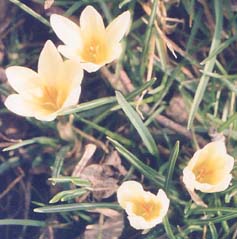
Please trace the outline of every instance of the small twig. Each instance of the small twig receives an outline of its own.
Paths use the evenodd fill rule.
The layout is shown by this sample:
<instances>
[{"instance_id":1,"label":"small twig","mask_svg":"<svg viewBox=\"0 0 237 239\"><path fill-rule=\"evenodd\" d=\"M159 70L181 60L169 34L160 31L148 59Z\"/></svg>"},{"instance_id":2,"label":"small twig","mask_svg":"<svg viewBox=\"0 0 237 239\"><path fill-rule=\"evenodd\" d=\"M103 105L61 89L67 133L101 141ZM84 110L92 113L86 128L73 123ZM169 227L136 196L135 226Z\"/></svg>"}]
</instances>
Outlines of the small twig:
<instances>
[{"instance_id":1,"label":"small twig","mask_svg":"<svg viewBox=\"0 0 237 239\"><path fill-rule=\"evenodd\" d=\"M21 169L20 171L20 175L8 185L8 186L0 195L0 199L1 199L9 193L15 186L17 184L21 181L25 174L24 173Z\"/></svg>"},{"instance_id":2,"label":"small twig","mask_svg":"<svg viewBox=\"0 0 237 239\"><path fill-rule=\"evenodd\" d=\"M108 147L102 142L96 139L92 136L75 127L72 128L75 130L76 134L77 133L83 137L87 139L96 145L101 148L106 152L104 153L108 153L109 151Z\"/></svg>"},{"instance_id":3,"label":"small twig","mask_svg":"<svg viewBox=\"0 0 237 239\"><path fill-rule=\"evenodd\" d=\"M157 115L155 118L159 123L168 128L182 135L191 140L193 140L193 136L191 132L189 131L184 127L173 121L166 117L162 115ZM200 136L196 135L197 140L200 145L201 146L205 146L207 143L207 141Z\"/></svg>"}]
</instances>

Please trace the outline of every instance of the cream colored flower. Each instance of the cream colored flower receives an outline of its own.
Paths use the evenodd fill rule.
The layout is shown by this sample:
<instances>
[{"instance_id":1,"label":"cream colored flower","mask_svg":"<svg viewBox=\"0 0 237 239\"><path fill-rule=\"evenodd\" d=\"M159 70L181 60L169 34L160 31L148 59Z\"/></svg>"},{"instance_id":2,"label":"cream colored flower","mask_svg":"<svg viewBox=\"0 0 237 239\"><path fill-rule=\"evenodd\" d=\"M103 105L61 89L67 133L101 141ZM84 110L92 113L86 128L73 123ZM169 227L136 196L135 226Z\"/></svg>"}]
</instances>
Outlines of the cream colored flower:
<instances>
[{"instance_id":1,"label":"cream colored flower","mask_svg":"<svg viewBox=\"0 0 237 239\"><path fill-rule=\"evenodd\" d=\"M112 61L120 56L122 49L120 42L123 37L128 31L130 24L130 15L129 11L124 12L116 18L105 28L101 15L91 6L87 6L82 12L80 18L80 27L76 24L67 18L56 14L52 14L50 20L51 25L56 34L62 41L66 45L60 45L58 48L59 52L63 54L66 58L75 59L81 63L83 69L89 72L97 71L100 67Z\"/></svg>"},{"instance_id":2,"label":"cream colored flower","mask_svg":"<svg viewBox=\"0 0 237 239\"><path fill-rule=\"evenodd\" d=\"M197 151L184 169L183 172L183 181L188 190L192 191L195 189L205 192L210 193L224 191L229 185L232 178L231 171L234 165L234 158L227 154L225 145L224 141L220 140L219 141L215 141L208 144L203 148Z\"/></svg>"},{"instance_id":3,"label":"cream colored flower","mask_svg":"<svg viewBox=\"0 0 237 239\"><path fill-rule=\"evenodd\" d=\"M169 207L169 200L166 195L164 191L160 189L157 195L151 193L143 190L143 188L141 184L135 181L126 181L118 188L117 195L118 201L121 207L125 209L128 215L128 219L132 227L136 229L149 229L153 227L162 222L163 217L166 215Z\"/></svg>"},{"instance_id":4,"label":"cream colored flower","mask_svg":"<svg viewBox=\"0 0 237 239\"><path fill-rule=\"evenodd\" d=\"M58 112L64 108L77 104L81 90L81 83L83 76L83 71L79 65L71 60L63 61L52 41L47 41L44 46L40 54L38 65L38 73L28 68L19 66L12 66L6 69L6 73L9 83L17 93L8 96L5 102L6 107L11 111L19 115L29 117L34 117L40 120L49 121L55 119Z\"/></svg>"}]
</instances>

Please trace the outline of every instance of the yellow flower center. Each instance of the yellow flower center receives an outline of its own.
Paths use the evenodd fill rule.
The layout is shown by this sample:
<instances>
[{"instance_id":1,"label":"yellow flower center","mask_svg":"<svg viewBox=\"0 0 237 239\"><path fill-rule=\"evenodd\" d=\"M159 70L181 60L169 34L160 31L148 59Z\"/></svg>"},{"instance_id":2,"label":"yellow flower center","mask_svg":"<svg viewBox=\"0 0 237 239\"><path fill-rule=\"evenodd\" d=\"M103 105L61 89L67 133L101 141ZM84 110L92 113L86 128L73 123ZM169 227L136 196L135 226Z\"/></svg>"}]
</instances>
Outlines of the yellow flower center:
<instances>
[{"instance_id":1,"label":"yellow flower center","mask_svg":"<svg viewBox=\"0 0 237 239\"><path fill-rule=\"evenodd\" d=\"M192 170L195 176L197 181L201 183L214 184L218 183L225 173L225 167L224 167L222 158L208 158L204 157L194 166L193 170Z\"/></svg>"},{"instance_id":2,"label":"yellow flower center","mask_svg":"<svg viewBox=\"0 0 237 239\"><path fill-rule=\"evenodd\" d=\"M43 108L50 112L54 112L60 109L62 106L65 100L65 95L59 93L57 88L52 86L44 86L40 89L42 90L42 95L39 100L40 100L41 103Z\"/></svg>"},{"instance_id":3,"label":"yellow flower center","mask_svg":"<svg viewBox=\"0 0 237 239\"><path fill-rule=\"evenodd\" d=\"M105 42L101 39L95 37L85 42L83 49L81 53L81 58L86 62L90 62L96 64L103 64L106 59L107 55L107 50Z\"/></svg>"},{"instance_id":4,"label":"yellow flower center","mask_svg":"<svg viewBox=\"0 0 237 239\"><path fill-rule=\"evenodd\" d=\"M158 217L160 213L161 207L160 203L152 199L150 199L147 201L146 202L143 198L141 201L138 201L133 204L133 211L137 216L141 216L142 217L146 220L148 221L153 220L153 219Z\"/></svg>"}]
</instances>

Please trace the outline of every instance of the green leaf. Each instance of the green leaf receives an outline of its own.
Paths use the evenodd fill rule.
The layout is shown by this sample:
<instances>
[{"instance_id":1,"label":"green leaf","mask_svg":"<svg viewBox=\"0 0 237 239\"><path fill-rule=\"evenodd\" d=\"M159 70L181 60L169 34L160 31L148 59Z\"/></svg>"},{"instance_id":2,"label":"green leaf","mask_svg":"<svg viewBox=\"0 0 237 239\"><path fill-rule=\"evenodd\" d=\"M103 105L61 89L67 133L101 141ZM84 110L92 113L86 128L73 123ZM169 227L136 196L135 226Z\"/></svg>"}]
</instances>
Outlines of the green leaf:
<instances>
[{"instance_id":1,"label":"green leaf","mask_svg":"<svg viewBox=\"0 0 237 239\"><path fill-rule=\"evenodd\" d=\"M179 141L177 141L171 153L169 160L169 164L167 176L165 182L164 190L167 192L169 189L169 184L171 179L173 175L174 169L179 152Z\"/></svg>"},{"instance_id":2,"label":"green leaf","mask_svg":"<svg viewBox=\"0 0 237 239\"><path fill-rule=\"evenodd\" d=\"M107 137L113 144L120 154L122 154L131 164L132 165L146 177L158 186L163 187L164 185L164 178L158 174L159 173L145 164L134 155L126 149L123 146L113 139Z\"/></svg>"},{"instance_id":3,"label":"green leaf","mask_svg":"<svg viewBox=\"0 0 237 239\"><path fill-rule=\"evenodd\" d=\"M68 190L57 193L49 202L50 203L55 203L61 201L63 202L64 201L70 200L76 197L82 196L83 195L89 191L83 188L79 188L81 189Z\"/></svg>"},{"instance_id":4,"label":"green leaf","mask_svg":"<svg viewBox=\"0 0 237 239\"><path fill-rule=\"evenodd\" d=\"M119 104L122 108L124 112L139 134L142 139L143 142L147 148L149 152L153 155L158 156L158 149L156 144L151 134L148 129L142 121L138 114L126 100L120 92L116 91L116 97Z\"/></svg>"},{"instance_id":5,"label":"green leaf","mask_svg":"<svg viewBox=\"0 0 237 239\"><path fill-rule=\"evenodd\" d=\"M71 107L70 107L59 112L59 115L66 115L75 113L79 113L85 111L92 110L99 107L109 104L115 103L116 102L115 97L106 97L102 98L94 100L84 103L82 103L78 105Z\"/></svg>"},{"instance_id":6,"label":"green leaf","mask_svg":"<svg viewBox=\"0 0 237 239\"><path fill-rule=\"evenodd\" d=\"M34 209L34 212L41 213L60 213L67 212L76 211L80 210L85 211L98 208L108 208L116 210L120 210L121 208L118 204L114 203L74 203L72 204L66 204L51 206L46 206Z\"/></svg>"},{"instance_id":7,"label":"green leaf","mask_svg":"<svg viewBox=\"0 0 237 239\"><path fill-rule=\"evenodd\" d=\"M67 145L66 147L62 147L56 155L56 158L53 166L52 177L55 178L59 176L63 165L63 163L67 153L68 153L69 149L69 148Z\"/></svg>"},{"instance_id":8,"label":"green leaf","mask_svg":"<svg viewBox=\"0 0 237 239\"><path fill-rule=\"evenodd\" d=\"M195 95L191 108L189 116L187 128L190 129L192 125L195 115L198 110L199 106L201 102L208 83L210 77L205 74L203 74L201 78L197 89ZM221 37L222 27L223 17L222 0L214 0L215 12L215 18L216 22L214 34L211 45L209 56L213 53L214 49L215 49L219 46ZM217 55L215 53L211 59L206 62L204 68L204 72L212 72L212 71L214 67Z\"/></svg>"},{"instance_id":9,"label":"green leaf","mask_svg":"<svg viewBox=\"0 0 237 239\"><path fill-rule=\"evenodd\" d=\"M77 177L63 176L58 176L60 177L53 178L49 178L48 180L53 182L53 184L60 183L72 183L77 186L86 187L90 187L91 185L90 181L89 181L85 179L81 179Z\"/></svg>"},{"instance_id":10,"label":"green leaf","mask_svg":"<svg viewBox=\"0 0 237 239\"><path fill-rule=\"evenodd\" d=\"M28 14L29 14L47 26L51 27L50 26L50 23L44 18L39 14L23 3L21 1L17 0L8 0L18 6L20 8Z\"/></svg>"},{"instance_id":11,"label":"green leaf","mask_svg":"<svg viewBox=\"0 0 237 239\"><path fill-rule=\"evenodd\" d=\"M43 221L34 220L24 219L0 219L0 225L15 225L26 226L41 227L45 227L47 224Z\"/></svg>"},{"instance_id":12,"label":"green leaf","mask_svg":"<svg viewBox=\"0 0 237 239\"><path fill-rule=\"evenodd\" d=\"M57 145L57 141L51 138L47 137L37 137L30 139L21 141L21 142L15 144L3 149L3 151L8 151L17 149L24 146L36 143L44 145L49 145L53 147L55 147Z\"/></svg>"}]
</instances>

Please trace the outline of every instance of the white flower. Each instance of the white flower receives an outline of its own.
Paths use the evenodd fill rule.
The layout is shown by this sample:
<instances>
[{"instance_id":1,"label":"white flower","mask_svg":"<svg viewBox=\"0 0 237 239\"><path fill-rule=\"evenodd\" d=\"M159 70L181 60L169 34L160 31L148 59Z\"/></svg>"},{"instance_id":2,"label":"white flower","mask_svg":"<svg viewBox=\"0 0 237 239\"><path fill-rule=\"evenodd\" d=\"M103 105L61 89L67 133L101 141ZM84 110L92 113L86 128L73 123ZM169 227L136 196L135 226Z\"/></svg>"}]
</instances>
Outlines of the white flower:
<instances>
[{"instance_id":1,"label":"white flower","mask_svg":"<svg viewBox=\"0 0 237 239\"><path fill-rule=\"evenodd\" d=\"M120 41L127 32L130 25L130 15L129 11L124 12L112 21L106 29L101 16L92 6L87 6L80 15L80 27L76 24L67 18L56 14L52 14L50 20L51 25L56 34L62 41L66 45L60 45L58 48L59 52L63 54L67 58L76 60L81 63L83 69L89 72L94 72L104 65L111 62L120 56L122 49Z\"/></svg>"},{"instance_id":2,"label":"white flower","mask_svg":"<svg viewBox=\"0 0 237 239\"><path fill-rule=\"evenodd\" d=\"M225 145L224 141L220 140L218 141L212 142L206 145L204 148L197 151L184 169L183 172L183 181L187 188L191 191L196 189L205 192L210 193L224 191L229 185L232 178L231 171L234 165L234 158L227 154Z\"/></svg>"},{"instance_id":3,"label":"white flower","mask_svg":"<svg viewBox=\"0 0 237 239\"><path fill-rule=\"evenodd\" d=\"M128 215L128 219L132 227L136 229L149 229L153 227L162 222L163 218L167 213L169 206L169 202L170 202L165 193L162 189L159 190L157 195L153 194L150 192L144 191L142 185L135 181L126 181L118 188L117 195L118 201L121 207L125 209Z\"/></svg>"},{"instance_id":4,"label":"white flower","mask_svg":"<svg viewBox=\"0 0 237 239\"><path fill-rule=\"evenodd\" d=\"M53 120L56 118L58 112L64 108L77 104L81 90L81 83L83 76L83 70L78 64L70 60L63 61L52 41L47 41L44 46L40 54L38 64L38 73L26 67L18 66L11 66L6 69L6 73L9 83L17 93L8 96L5 102L6 107L11 111L19 115L29 117L34 117L40 120L48 121Z\"/></svg>"}]
</instances>

